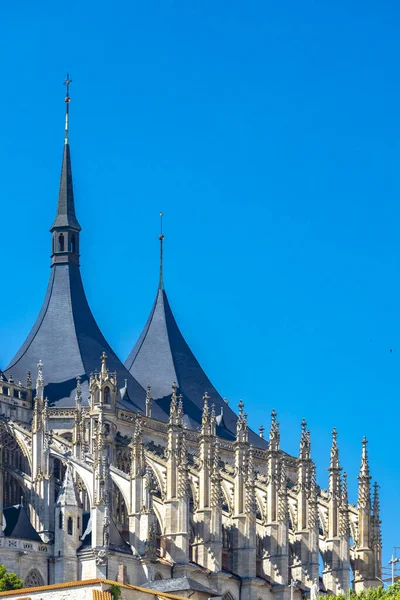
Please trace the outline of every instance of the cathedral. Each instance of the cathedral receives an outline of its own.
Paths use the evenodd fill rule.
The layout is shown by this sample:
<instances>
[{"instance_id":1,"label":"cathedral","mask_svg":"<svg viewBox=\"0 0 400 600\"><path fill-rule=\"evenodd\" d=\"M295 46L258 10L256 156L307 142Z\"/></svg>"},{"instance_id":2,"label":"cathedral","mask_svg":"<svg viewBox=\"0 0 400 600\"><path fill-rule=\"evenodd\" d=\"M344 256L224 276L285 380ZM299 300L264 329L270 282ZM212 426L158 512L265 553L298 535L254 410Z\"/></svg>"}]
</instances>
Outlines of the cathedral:
<instances>
[{"instance_id":1,"label":"cathedral","mask_svg":"<svg viewBox=\"0 0 400 600\"><path fill-rule=\"evenodd\" d=\"M357 504L349 503L346 476L340 464L337 432L333 429L330 455L323 466L329 469L328 490L318 487L310 435L305 419L299 426L299 454L291 457L280 446L280 427L273 409L267 435L250 430L242 400L234 412L208 378L181 333L169 303L163 280L162 263L163 238L160 234L160 275L156 295L146 326L123 363L104 338L88 305L80 272L80 225L75 208L69 136L69 94L67 81L65 133L57 211L51 230L51 265L48 286L39 315L23 345L0 374L0 562L20 576L25 587L103 578L197 599L250 600L286 600L328 593L345 595L351 587L358 592L381 584L381 540L378 486L371 484L366 438L362 439Z\"/></svg>"}]
</instances>

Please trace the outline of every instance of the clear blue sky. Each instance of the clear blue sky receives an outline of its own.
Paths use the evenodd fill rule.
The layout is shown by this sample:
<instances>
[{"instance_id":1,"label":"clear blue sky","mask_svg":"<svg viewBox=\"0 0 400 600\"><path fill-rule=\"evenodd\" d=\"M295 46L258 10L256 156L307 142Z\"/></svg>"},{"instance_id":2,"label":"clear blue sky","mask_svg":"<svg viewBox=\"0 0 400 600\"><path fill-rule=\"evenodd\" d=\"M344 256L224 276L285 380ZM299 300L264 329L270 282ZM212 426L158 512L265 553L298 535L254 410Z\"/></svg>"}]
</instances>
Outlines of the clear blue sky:
<instances>
[{"instance_id":1,"label":"clear blue sky","mask_svg":"<svg viewBox=\"0 0 400 600\"><path fill-rule=\"evenodd\" d=\"M49 273L50 233L57 197L63 137L63 80L68 69L71 74L71 142L77 209L82 228L81 261L87 296L100 327L121 358L125 359L146 320L156 292L158 269L158 212L165 212L165 286L183 333L215 385L233 406L243 397L252 427L268 426L271 408L278 410L284 450L297 454L301 417L308 419L319 482L326 486L331 429L338 427L342 465L349 473L351 500L355 501L362 435L368 435L372 475L381 485L385 562L400 539L399 424L400 381L399 276L399 146L400 118L399 49L400 7L394 0L260 1L157 0L109 2L20 2L4 3L0 25L1 81L0 107L1 123L0 166L2 292L0 296L0 366L5 366L23 341L41 306Z\"/></svg>"}]
</instances>

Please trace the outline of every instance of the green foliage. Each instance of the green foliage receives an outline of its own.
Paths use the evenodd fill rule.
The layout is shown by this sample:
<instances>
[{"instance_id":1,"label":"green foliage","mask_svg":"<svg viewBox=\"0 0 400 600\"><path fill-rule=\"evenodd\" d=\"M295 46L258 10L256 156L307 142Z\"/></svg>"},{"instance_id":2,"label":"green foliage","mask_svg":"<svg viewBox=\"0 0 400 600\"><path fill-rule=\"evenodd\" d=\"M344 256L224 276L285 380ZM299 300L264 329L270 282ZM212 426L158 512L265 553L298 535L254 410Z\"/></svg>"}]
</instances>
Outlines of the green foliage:
<instances>
[{"instance_id":1,"label":"green foliage","mask_svg":"<svg viewBox=\"0 0 400 600\"><path fill-rule=\"evenodd\" d=\"M390 586L385 590L382 586L375 588L370 588L357 594L351 589L348 595L341 594L336 596L332 595L328 595L324 597L324 600L400 600L400 582L396 582L394 585Z\"/></svg>"},{"instance_id":2,"label":"green foliage","mask_svg":"<svg viewBox=\"0 0 400 600\"><path fill-rule=\"evenodd\" d=\"M23 582L15 573L11 572L7 572L6 568L2 565L0 565L0 591L4 591L13 590L19 589L23 587Z\"/></svg>"},{"instance_id":3,"label":"green foliage","mask_svg":"<svg viewBox=\"0 0 400 600\"><path fill-rule=\"evenodd\" d=\"M120 598L121 594L121 590L119 586L117 585L113 585L110 589L111 597L112 595L113 600L117 600Z\"/></svg>"}]
</instances>

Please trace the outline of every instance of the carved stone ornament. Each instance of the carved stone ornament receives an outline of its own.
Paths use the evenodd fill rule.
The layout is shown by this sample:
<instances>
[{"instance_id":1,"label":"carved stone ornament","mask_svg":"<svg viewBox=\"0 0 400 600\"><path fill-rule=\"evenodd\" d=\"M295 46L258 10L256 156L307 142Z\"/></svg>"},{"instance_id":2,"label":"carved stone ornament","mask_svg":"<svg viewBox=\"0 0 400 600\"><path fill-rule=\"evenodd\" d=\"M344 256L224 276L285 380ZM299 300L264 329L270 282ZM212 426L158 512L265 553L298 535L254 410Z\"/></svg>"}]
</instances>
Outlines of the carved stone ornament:
<instances>
[{"instance_id":1,"label":"carved stone ornament","mask_svg":"<svg viewBox=\"0 0 400 600\"><path fill-rule=\"evenodd\" d=\"M94 549L93 552L97 566L104 566L107 564L108 558L108 552L105 548L101 548L99 549Z\"/></svg>"}]
</instances>

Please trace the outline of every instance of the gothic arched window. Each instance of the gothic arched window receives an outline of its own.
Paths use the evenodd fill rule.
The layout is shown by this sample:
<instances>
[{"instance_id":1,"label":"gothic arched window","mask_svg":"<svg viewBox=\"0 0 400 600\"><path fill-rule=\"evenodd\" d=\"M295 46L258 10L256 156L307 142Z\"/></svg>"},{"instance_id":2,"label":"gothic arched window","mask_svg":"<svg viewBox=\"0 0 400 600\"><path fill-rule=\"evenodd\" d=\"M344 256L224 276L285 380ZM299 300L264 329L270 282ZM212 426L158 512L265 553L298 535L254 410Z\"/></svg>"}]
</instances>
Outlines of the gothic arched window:
<instances>
[{"instance_id":1,"label":"gothic arched window","mask_svg":"<svg viewBox=\"0 0 400 600\"><path fill-rule=\"evenodd\" d=\"M69 535L72 535L73 533L73 521L72 517L68 517L67 526L67 531Z\"/></svg>"},{"instance_id":2,"label":"gothic arched window","mask_svg":"<svg viewBox=\"0 0 400 600\"><path fill-rule=\"evenodd\" d=\"M106 404L110 404L110 389L108 386L104 388L104 403Z\"/></svg>"},{"instance_id":3,"label":"gothic arched window","mask_svg":"<svg viewBox=\"0 0 400 600\"><path fill-rule=\"evenodd\" d=\"M44 581L40 573L37 569L32 569L27 575L24 582L24 587L28 588L31 587L37 587L44 586Z\"/></svg>"},{"instance_id":4,"label":"gothic arched window","mask_svg":"<svg viewBox=\"0 0 400 600\"><path fill-rule=\"evenodd\" d=\"M64 250L64 235L61 233L58 238L58 251L63 252Z\"/></svg>"},{"instance_id":5,"label":"gothic arched window","mask_svg":"<svg viewBox=\"0 0 400 600\"><path fill-rule=\"evenodd\" d=\"M60 510L59 517L59 529L62 529L63 527L63 515L61 511Z\"/></svg>"},{"instance_id":6,"label":"gothic arched window","mask_svg":"<svg viewBox=\"0 0 400 600\"><path fill-rule=\"evenodd\" d=\"M70 240L70 252L72 253L76 253L76 242L75 235L73 234Z\"/></svg>"}]
</instances>

